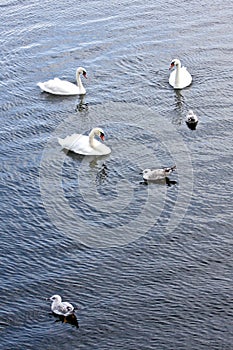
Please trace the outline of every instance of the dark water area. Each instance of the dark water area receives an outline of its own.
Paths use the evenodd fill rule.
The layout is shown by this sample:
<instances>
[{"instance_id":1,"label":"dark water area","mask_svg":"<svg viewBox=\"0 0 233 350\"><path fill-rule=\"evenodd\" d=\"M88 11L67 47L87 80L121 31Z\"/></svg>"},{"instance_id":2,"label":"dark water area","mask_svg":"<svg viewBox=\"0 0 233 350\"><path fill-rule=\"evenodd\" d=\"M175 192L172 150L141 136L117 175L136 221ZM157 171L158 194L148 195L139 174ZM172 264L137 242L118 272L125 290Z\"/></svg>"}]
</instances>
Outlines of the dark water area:
<instances>
[{"instance_id":1,"label":"dark water area","mask_svg":"<svg viewBox=\"0 0 233 350\"><path fill-rule=\"evenodd\" d=\"M0 4L1 50L0 90L1 112L0 150L1 162L1 221L0 276L1 305L0 314L0 343L3 350L74 349L150 349L231 350L233 341L232 267L232 144L232 78L233 30L232 25L233 9L231 1L187 1L175 2L109 1L33 1L2 0ZM106 135L105 143L113 150L110 155L102 157L86 157L62 151L56 139L75 133L88 133L94 126L102 126ZM87 71L88 80L82 80L87 92L85 96L54 96L41 92L36 83L56 77L74 82L76 69L82 65ZM55 318L50 311L50 305L46 298L58 293L77 308L76 314L79 327ZM177 56L193 76L192 86L176 92L168 83L170 61ZM169 186L163 181L147 185L142 182L141 171L146 168L175 165L178 169L168 177L174 182ZM189 108L197 114L199 121L195 130L188 129L185 118Z\"/></svg>"}]
</instances>

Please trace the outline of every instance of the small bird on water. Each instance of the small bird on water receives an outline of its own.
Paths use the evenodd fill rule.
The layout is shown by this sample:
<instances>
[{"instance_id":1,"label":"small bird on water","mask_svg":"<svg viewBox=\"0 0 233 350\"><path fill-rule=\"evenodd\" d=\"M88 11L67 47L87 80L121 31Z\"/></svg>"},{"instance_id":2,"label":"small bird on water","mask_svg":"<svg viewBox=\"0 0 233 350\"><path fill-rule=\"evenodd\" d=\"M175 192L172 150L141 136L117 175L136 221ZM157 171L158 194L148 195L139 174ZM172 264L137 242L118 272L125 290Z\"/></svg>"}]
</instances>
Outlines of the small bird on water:
<instances>
[{"instance_id":1,"label":"small bird on water","mask_svg":"<svg viewBox=\"0 0 233 350\"><path fill-rule=\"evenodd\" d=\"M48 300L52 301L51 307L51 311L55 314L61 316L68 316L74 313L74 306L68 302L62 302L62 299L60 295L53 295L53 296L48 299Z\"/></svg>"},{"instance_id":2,"label":"small bird on water","mask_svg":"<svg viewBox=\"0 0 233 350\"><path fill-rule=\"evenodd\" d=\"M142 174L145 181L154 181L166 178L169 174L170 174L176 169L176 165L173 165L175 166L168 168L170 167L159 169L145 169Z\"/></svg>"},{"instance_id":3,"label":"small bird on water","mask_svg":"<svg viewBox=\"0 0 233 350\"><path fill-rule=\"evenodd\" d=\"M187 114L186 116L186 120L185 120L187 125L191 130L195 130L198 123L198 118L196 114L190 109Z\"/></svg>"}]
</instances>

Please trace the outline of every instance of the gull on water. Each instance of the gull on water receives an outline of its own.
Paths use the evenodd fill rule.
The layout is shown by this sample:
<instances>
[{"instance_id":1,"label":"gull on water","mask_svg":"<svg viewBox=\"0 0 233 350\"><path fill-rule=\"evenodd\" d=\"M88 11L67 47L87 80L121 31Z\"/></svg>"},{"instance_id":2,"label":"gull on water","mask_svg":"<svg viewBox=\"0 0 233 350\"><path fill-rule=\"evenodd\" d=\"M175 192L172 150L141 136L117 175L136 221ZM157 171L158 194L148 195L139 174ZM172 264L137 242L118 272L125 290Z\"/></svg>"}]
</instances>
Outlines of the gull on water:
<instances>
[{"instance_id":1,"label":"gull on water","mask_svg":"<svg viewBox=\"0 0 233 350\"><path fill-rule=\"evenodd\" d=\"M155 169L147 169L143 170L143 179L146 181L154 181L166 178L166 177L176 169L176 168L175 164L174 166L169 168Z\"/></svg>"},{"instance_id":2,"label":"gull on water","mask_svg":"<svg viewBox=\"0 0 233 350\"><path fill-rule=\"evenodd\" d=\"M48 300L52 301L51 307L51 311L55 314L61 316L68 316L74 313L74 306L68 302L62 302L62 299L60 295L52 295Z\"/></svg>"},{"instance_id":3,"label":"gull on water","mask_svg":"<svg viewBox=\"0 0 233 350\"><path fill-rule=\"evenodd\" d=\"M186 121L190 123L194 123L198 122L198 118L196 114L190 109L187 114L186 117Z\"/></svg>"},{"instance_id":4,"label":"gull on water","mask_svg":"<svg viewBox=\"0 0 233 350\"><path fill-rule=\"evenodd\" d=\"M187 114L186 116L186 120L185 120L187 125L190 129L195 130L198 123L198 118L196 114L190 109Z\"/></svg>"}]
</instances>

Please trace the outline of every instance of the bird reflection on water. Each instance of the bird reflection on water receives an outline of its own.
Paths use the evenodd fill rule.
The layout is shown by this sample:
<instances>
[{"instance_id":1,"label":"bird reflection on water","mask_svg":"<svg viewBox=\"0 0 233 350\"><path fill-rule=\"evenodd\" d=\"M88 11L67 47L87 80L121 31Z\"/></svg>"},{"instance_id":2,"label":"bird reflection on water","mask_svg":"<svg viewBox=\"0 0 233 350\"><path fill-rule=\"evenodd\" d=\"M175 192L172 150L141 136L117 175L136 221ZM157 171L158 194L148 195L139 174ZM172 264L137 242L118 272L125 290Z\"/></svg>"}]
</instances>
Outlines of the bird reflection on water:
<instances>
[{"instance_id":1,"label":"bird reflection on water","mask_svg":"<svg viewBox=\"0 0 233 350\"><path fill-rule=\"evenodd\" d=\"M151 184L166 185L169 187L170 187L177 184L177 181L173 180L171 180L167 177L164 177L166 178L155 180L149 180L151 181L144 180L140 182L140 184L147 185Z\"/></svg>"},{"instance_id":2,"label":"bird reflection on water","mask_svg":"<svg viewBox=\"0 0 233 350\"><path fill-rule=\"evenodd\" d=\"M80 100L78 104L76 106L75 111L78 112L88 111L88 103L83 101L85 100L85 95L80 95L79 100Z\"/></svg>"},{"instance_id":3,"label":"bird reflection on water","mask_svg":"<svg viewBox=\"0 0 233 350\"><path fill-rule=\"evenodd\" d=\"M103 183L106 179L108 176L108 170L107 166L103 163L100 170L98 172L96 176L96 183L99 184Z\"/></svg>"},{"instance_id":4,"label":"bird reflection on water","mask_svg":"<svg viewBox=\"0 0 233 350\"><path fill-rule=\"evenodd\" d=\"M89 110L88 109L88 103L83 103L81 100L78 105L77 103L77 105L75 111L79 111L80 112Z\"/></svg>"}]
</instances>

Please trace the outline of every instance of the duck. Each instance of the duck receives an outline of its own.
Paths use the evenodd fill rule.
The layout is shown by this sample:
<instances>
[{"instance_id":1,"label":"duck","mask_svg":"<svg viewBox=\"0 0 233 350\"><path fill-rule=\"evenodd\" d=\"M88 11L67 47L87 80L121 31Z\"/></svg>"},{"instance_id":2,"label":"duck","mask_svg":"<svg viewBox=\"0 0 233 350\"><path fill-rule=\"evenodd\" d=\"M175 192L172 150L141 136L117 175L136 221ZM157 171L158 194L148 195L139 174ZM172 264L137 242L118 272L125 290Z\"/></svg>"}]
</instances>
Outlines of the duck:
<instances>
[{"instance_id":1,"label":"duck","mask_svg":"<svg viewBox=\"0 0 233 350\"><path fill-rule=\"evenodd\" d=\"M185 120L187 125L191 130L195 130L198 123L198 118L196 114L190 109L187 114L186 116L186 120Z\"/></svg>"},{"instance_id":2,"label":"duck","mask_svg":"<svg viewBox=\"0 0 233 350\"><path fill-rule=\"evenodd\" d=\"M51 301L52 301L51 307L51 311L55 314L59 316L63 316L66 317L72 315L74 312L74 306L68 302L62 302L62 299L60 295L54 294L56 295L54 295L47 299Z\"/></svg>"},{"instance_id":3,"label":"duck","mask_svg":"<svg viewBox=\"0 0 233 350\"><path fill-rule=\"evenodd\" d=\"M76 75L77 85L65 80L60 80L62 79L56 78L52 79L45 82L41 82L37 83L37 86L39 86L41 90L51 94L60 95L82 95L86 94L86 90L83 86L80 75L82 74L85 78L87 78L87 74L85 69L81 67L79 67L76 71Z\"/></svg>"},{"instance_id":4,"label":"duck","mask_svg":"<svg viewBox=\"0 0 233 350\"><path fill-rule=\"evenodd\" d=\"M173 59L170 65L170 66L169 70L174 69L170 74L169 80L169 84L175 89L182 89L190 85L192 81L192 77L190 73L188 71L186 67L182 66L180 60L176 58L177 59Z\"/></svg>"},{"instance_id":5,"label":"duck","mask_svg":"<svg viewBox=\"0 0 233 350\"><path fill-rule=\"evenodd\" d=\"M176 165L173 165L175 166L165 168L157 169L147 169L143 170L142 174L145 181L153 181L160 180L165 178L170 174L176 169Z\"/></svg>"},{"instance_id":6,"label":"duck","mask_svg":"<svg viewBox=\"0 0 233 350\"><path fill-rule=\"evenodd\" d=\"M66 149L82 155L106 155L110 153L111 153L111 149L99 141L94 138L96 136L100 137L101 140L104 141L105 137L103 129L99 127L94 127L90 132L88 136L81 134L73 134L69 136L68 135L65 139L59 138L58 139L59 144L61 145L63 149Z\"/></svg>"}]
</instances>

